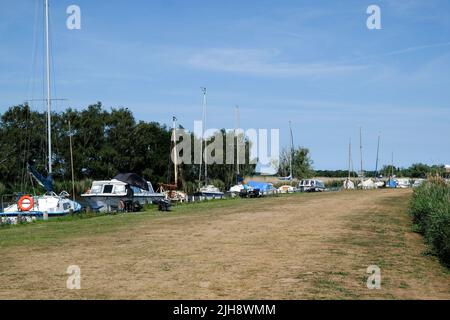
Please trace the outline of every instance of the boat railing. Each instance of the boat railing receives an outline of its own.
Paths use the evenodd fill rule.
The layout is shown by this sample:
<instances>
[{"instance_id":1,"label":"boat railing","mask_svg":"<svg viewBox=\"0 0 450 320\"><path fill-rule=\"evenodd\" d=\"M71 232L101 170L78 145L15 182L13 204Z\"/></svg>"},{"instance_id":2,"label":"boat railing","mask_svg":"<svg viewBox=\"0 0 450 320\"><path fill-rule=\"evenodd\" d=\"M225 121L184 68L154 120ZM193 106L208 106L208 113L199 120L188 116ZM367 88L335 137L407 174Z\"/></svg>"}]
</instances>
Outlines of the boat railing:
<instances>
[{"instance_id":1,"label":"boat railing","mask_svg":"<svg viewBox=\"0 0 450 320\"><path fill-rule=\"evenodd\" d=\"M5 194L1 196L0 203L0 212L4 212L4 209L8 207L13 204L17 203L17 202L21 195L19 194ZM6 198L6 202L5 200Z\"/></svg>"}]
</instances>

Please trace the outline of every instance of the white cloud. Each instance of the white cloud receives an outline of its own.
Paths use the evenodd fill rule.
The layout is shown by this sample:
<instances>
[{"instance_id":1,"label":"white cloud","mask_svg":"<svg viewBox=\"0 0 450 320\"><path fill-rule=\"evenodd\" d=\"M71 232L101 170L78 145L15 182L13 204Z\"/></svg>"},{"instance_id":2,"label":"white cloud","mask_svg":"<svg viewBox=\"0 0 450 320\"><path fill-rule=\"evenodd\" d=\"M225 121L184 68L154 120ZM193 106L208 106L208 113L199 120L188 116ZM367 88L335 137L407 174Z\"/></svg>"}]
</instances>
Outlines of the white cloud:
<instances>
[{"instance_id":1,"label":"white cloud","mask_svg":"<svg viewBox=\"0 0 450 320\"><path fill-rule=\"evenodd\" d=\"M275 59L281 54L278 50L248 49L242 49L227 48L223 49L210 49L203 52L192 55L188 60L189 65L200 69L223 72L228 72L259 75L285 77L308 76L321 76L338 75L360 70L366 67L359 65L338 65L322 63L307 63L303 64L286 62L279 62Z\"/></svg>"}]
</instances>

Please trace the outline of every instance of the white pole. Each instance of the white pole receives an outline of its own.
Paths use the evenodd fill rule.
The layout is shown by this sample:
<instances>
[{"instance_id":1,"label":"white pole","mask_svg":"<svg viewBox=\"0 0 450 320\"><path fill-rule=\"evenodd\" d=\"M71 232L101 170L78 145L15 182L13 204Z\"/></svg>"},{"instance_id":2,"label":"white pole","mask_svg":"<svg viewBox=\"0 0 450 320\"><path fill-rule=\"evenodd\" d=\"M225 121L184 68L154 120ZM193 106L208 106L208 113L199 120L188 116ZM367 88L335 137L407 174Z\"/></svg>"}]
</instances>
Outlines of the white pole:
<instances>
[{"instance_id":1,"label":"white pole","mask_svg":"<svg viewBox=\"0 0 450 320\"><path fill-rule=\"evenodd\" d=\"M289 158L290 172L290 177L291 181L293 179L292 166L292 158L294 149L293 142L293 135L292 130L291 121L289 121L290 134L291 142L290 154Z\"/></svg>"},{"instance_id":2,"label":"white pole","mask_svg":"<svg viewBox=\"0 0 450 320\"><path fill-rule=\"evenodd\" d=\"M52 155L51 132L51 104L50 71L50 65L49 42L49 4L48 0L45 0L45 29L46 51L46 71L47 93L47 112L48 146L48 170L49 174L52 174Z\"/></svg>"},{"instance_id":3,"label":"white pole","mask_svg":"<svg viewBox=\"0 0 450 320\"><path fill-rule=\"evenodd\" d=\"M203 137L206 127L207 107L207 89L205 86L203 89L202 87L203 95L203 111L202 130L202 135ZM207 183L207 139L204 139L205 161L204 172L205 186Z\"/></svg>"},{"instance_id":4,"label":"white pole","mask_svg":"<svg viewBox=\"0 0 450 320\"><path fill-rule=\"evenodd\" d=\"M350 137L349 144L349 153L348 166L349 164L348 169L348 181L350 181L351 175L351 139Z\"/></svg>"},{"instance_id":5,"label":"white pole","mask_svg":"<svg viewBox=\"0 0 450 320\"><path fill-rule=\"evenodd\" d=\"M72 186L73 200L75 203L75 191L74 174L73 156L72 141L72 137L71 126L70 119L68 123L69 127L69 138L70 148L71 166L72 182Z\"/></svg>"},{"instance_id":6,"label":"white pole","mask_svg":"<svg viewBox=\"0 0 450 320\"><path fill-rule=\"evenodd\" d=\"M381 132L378 137L377 149L376 160L376 164L375 173L376 177L375 178L379 177L378 176L378 170L379 156L380 142L381 136Z\"/></svg>"},{"instance_id":7,"label":"white pole","mask_svg":"<svg viewBox=\"0 0 450 320\"><path fill-rule=\"evenodd\" d=\"M240 144L240 138L239 131L237 135L236 134L237 130L241 129L240 128L239 113L239 106L236 105L235 109L236 115L236 126L235 133L237 146L236 147L236 171L238 176L240 173L239 156L240 156L239 152Z\"/></svg>"},{"instance_id":8,"label":"white pole","mask_svg":"<svg viewBox=\"0 0 450 320\"><path fill-rule=\"evenodd\" d=\"M174 145L174 155L173 159L174 163L174 173L175 185L178 185L178 179L177 164L178 160L177 159L178 156L176 140L176 118L177 117L173 116L173 130L172 137Z\"/></svg>"},{"instance_id":9,"label":"white pole","mask_svg":"<svg viewBox=\"0 0 450 320\"><path fill-rule=\"evenodd\" d=\"M360 158L361 164L360 162L361 174L361 187L364 180L363 165L363 155L362 148L363 150L362 143L362 127L360 127Z\"/></svg>"}]
</instances>

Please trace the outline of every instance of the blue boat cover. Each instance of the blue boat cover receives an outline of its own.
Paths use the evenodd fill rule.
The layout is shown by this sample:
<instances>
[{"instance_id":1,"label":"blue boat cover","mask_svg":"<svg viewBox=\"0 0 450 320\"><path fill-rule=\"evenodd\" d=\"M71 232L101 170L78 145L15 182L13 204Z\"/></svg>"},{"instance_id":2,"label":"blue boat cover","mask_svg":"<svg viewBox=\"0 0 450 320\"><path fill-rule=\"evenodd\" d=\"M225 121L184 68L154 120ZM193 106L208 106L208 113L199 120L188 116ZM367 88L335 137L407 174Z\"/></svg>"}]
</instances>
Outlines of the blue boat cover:
<instances>
[{"instance_id":1,"label":"blue boat cover","mask_svg":"<svg viewBox=\"0 0 450 320\"><path fill-rule=\"evenodd\" d=\"M259 189L262 192L268 191L273 189L273 185L269 183L260 182L250 181L247 184L251 187L255 189Z\"/></svg>"},{"instance_id":2,"label":"blue boat cover","mask_svg":"<svg viewBox=\"0 0 450 320\"><path fill-rule=\"evenodd\" d=\"M398 184L396 180L390 179L389 179L386 184L386 187L391 188L396 188Z\"/></svg>"}]
</instances>

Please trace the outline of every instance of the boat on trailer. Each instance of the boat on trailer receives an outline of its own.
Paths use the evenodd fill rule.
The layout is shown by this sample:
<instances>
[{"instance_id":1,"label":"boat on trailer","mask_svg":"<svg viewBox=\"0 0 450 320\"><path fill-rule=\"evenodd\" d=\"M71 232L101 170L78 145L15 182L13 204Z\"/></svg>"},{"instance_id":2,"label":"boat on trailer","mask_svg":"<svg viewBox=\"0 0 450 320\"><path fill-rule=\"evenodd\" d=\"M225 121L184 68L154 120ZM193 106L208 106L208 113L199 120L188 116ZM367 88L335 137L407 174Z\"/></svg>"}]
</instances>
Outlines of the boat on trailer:
<instances>
[{"instance_id":1,"label":"boat on trailer","mask_svg":"<svg viewBox=\"0 0 450 320\"><path fill-rule=\"evenodd\" d=\"M199 197L207 200L218 199L223 199L224 197L224 193L220 191L221 190L213 185L207 185L205 186L200 188L198 192L194 193L194 197Z\"/></svg>"},{"instance_id":2,"label":"boat on trailer","mask_svg":"<svg viewBox=\"0 0 450 320\"><path fill-rule=\"evenodd\" d=\"M322 180L312 179L304 179L304 180L299 181L298 188L300 192L321 192L325 191L325 185L323 181Z\"/></svg>"},{"instance_id":3,"label":"boat on trailer","mask_svg":"<svg viewBox=\"0 0 450 320\"><path fill-rule=\"evenodd\" d=\"M81 196L88 209L99 212L127 211L126 204L130 203L135 205L142 206L149 204L154 204L161 200L165 199L165 195L162 193L155 192L150 181L145 181L147 188L141 185L141 187L116 179L111 180L93 181L91 188Z\"/></svg>"}]
</instances>

